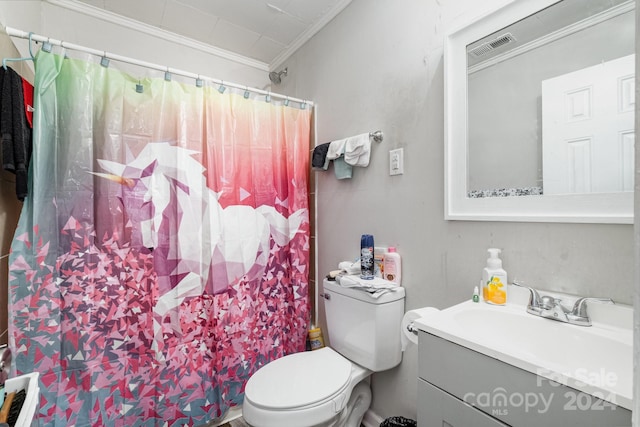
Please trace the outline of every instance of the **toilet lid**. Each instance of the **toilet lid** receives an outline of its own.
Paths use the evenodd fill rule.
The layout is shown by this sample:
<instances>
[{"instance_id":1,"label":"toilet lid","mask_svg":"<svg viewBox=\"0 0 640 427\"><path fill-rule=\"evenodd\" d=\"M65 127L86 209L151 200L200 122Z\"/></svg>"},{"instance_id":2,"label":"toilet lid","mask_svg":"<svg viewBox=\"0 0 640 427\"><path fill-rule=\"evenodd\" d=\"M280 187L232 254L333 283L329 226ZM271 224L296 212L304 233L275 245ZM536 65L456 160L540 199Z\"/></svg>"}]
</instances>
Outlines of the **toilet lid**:
<instances>
[{"instance_id":1,"label":"toilet lid","mask_svg":"<svg viewBox=\"0 0 640 427\"><path fill-rule=\"evenodd\" d=\"M250 400L254 405L275 409L283 409L301 407L325 400L343 389L350 380L351 372L351 362L330 348L326 347L318 350L292 354L268 363L251 376L245 388L245 398Z\"/></svg>"}]
</instances>

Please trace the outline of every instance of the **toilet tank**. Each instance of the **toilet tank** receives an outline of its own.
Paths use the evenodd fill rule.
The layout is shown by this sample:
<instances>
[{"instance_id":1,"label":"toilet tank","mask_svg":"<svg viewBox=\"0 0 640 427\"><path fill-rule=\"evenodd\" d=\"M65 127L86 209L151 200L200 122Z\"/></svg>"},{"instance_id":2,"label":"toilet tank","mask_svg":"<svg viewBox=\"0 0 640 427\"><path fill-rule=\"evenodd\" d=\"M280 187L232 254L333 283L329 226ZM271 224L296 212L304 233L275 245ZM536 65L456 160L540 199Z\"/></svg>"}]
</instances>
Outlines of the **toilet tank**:
<instances>
[{"instance_id":1,"label":"toilet tank","mask_svg":"<svg viewBox=\"0 0 640 427\"><path fill-rule=\"evenodd\" d=\"M368 292L352 288L344 288L335 282L324 279L324 302L327 326L327 333L330 347L357 364L375 372L386 370L398 365L402 360L401 343L401 323L404 312L405 289L400 286L396 291L387 293L377 298L373 298Z\"/></svg>"}]
</instances>

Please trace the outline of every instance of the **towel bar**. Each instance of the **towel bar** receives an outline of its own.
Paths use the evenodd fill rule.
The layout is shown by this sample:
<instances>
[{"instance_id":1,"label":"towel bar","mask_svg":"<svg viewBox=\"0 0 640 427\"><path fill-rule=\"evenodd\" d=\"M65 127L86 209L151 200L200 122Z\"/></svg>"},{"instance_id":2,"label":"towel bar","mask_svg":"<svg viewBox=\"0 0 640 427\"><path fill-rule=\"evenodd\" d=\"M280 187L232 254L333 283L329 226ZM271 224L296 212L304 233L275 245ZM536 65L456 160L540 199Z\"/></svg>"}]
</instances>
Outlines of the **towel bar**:
<instances>
[{"instance_id":1,"label":"towel bar","mask_svg":"<svg viewBox=\"0 0 640 427\"><path fill-rule=\"evenodd\" d=\"M372 137L375 142L382 142L383 140L383 132L381 131L377 131L369 133L369 136Z\"/></svg>"}]
</instances>

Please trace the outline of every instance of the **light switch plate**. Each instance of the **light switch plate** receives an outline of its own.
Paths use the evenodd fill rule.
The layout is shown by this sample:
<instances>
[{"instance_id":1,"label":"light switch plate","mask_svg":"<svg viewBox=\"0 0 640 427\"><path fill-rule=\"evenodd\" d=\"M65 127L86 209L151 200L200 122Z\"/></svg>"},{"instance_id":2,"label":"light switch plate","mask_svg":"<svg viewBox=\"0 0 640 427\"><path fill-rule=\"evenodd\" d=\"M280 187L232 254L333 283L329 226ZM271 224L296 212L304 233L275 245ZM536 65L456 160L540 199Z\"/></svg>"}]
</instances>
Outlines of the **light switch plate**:
<instances>
[{"instance_id":1,"label":"light switch plate","mask_svg":"<svg viewBox=\"0 0 640 427\"><path fill-rule=\"evenodd\" d=\"M393 176L394 175L399 175L404 173L404 166L403 151L403 147L398 149L390 150L389 153L389 174Z\"/></svg>"}]
</instances>

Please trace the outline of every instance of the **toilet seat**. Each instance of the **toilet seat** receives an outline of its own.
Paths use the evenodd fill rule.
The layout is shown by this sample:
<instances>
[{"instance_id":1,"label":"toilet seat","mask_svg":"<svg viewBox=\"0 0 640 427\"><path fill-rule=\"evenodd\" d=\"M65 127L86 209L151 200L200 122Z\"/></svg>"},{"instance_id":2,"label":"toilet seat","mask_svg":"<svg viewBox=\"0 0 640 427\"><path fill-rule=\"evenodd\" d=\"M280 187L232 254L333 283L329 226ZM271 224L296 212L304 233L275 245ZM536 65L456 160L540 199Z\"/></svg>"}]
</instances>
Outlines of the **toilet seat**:
<instances>
[{"instance_id":1,"label":"toilet seat","mask_svg":"<svg viewBox=\"0 0 640 427\"><path fill-rule=\"evenodd\" d=\"M337 417L345 407L355 385L370 375L371 371L354 364L331 348L326 347L315 351L292 354L268 363L251 376L246 385L243 407L243 417L250 425L260 427L300 427L324 425Z\"/></svg>"},{"instance_id":2,"label":"toilet seat","mask_svg":"<svg viewBox=\"0 0 640 427\"><path fill-rule=\"evenodd\" d=\"M259 369L248 381L245 390L245 399L249 399L254 405L275 410L282 410L300 408L320 403L329 399L343 391L350 383L352 363L332 349L326 347L322 349L310 352L303 352L289 355L271 362Z\"/></svg>"}]
</instances>

